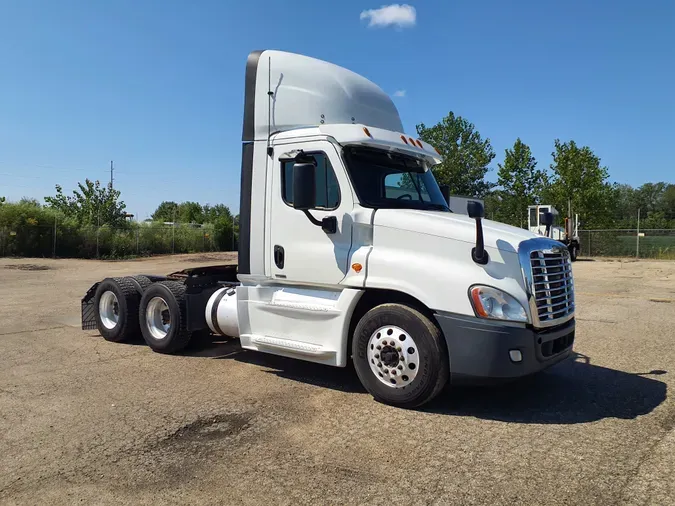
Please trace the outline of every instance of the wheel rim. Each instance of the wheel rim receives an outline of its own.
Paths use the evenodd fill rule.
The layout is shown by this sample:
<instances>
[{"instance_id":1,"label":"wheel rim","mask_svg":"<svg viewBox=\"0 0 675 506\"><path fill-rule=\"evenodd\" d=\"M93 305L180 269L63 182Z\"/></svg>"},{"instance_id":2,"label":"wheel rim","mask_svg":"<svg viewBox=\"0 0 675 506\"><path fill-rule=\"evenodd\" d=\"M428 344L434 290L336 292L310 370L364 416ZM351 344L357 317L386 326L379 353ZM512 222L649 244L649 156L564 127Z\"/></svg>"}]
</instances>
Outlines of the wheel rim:
<instances>
[{"instance_id":1,"label":"wheel rim","mask_svg":"<svg viewBox=\"0 0 675 506\"><path fill-rule=\"evenodd\" d=\"M101 322L105 328L111 330L115 328L119 321L120 312L119 309L119 302L114 292L110 291L105 291L101 296L99 303L99 313Z\"/></svg>"},{"instance_id":2,"label":"wheel rim","mask_svg":"<svg viewBox=\"0 0 675 506\"><path fill-rule=\"evenodd\" d=\"M154 297L148 303L146 311L146 321L147 327L151 335L156 339L161 340L166 337L171 327L171 316L167 302L162 297Z\"/></svg>"},{"instance_id":3,"label":"wheel rim","mask_svg":"<svg viewBox=\"0 0 675 506\"><path fill-rule=\"evenodd\" d=\"M400 389L412 383L420 368L420 359L417 345L409 333L397 326L383 326L375 331L369 339L367 347L367 358L372 371L379 381L391 388Z\"/></svg>"}]
</instances>

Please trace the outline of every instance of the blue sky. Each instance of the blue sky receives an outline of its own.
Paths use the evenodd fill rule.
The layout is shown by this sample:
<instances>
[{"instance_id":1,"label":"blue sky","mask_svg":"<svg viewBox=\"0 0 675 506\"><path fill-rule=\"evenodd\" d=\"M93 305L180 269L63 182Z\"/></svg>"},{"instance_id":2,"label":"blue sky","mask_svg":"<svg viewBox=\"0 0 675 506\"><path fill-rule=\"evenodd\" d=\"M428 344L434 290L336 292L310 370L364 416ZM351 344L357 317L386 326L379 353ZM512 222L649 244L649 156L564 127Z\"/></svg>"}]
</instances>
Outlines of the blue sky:
<instances>
[{"instance_id":1,"label":"blue sky","mask_svg":"<svg viewBox=\"0 0 675 506\"><path fill-rule=\"evenodd\" d=\"M380 9L387 2L366 0L318 1L132 0L0 0L0 194L12 199L52 195L56 182L69 190L86 177L108 180L110 159L116 162L116 182L129 211L145 219L162 200L221 202L238 209L244 69L250 50L271 48L303 53L342 65L368 77L392 95L405 90L404 96L394 96L407 132L414 133L416 123L434 124L450 111L468 118L492 144L497 155L488 179L495 180L497 164L518 136L531 146L540 166L549 167L555 137L590 146L609 168L611 180L635 185L660 180L675 182L675 164L671 156L675 130L675 3L671 0L619 1L520 1L422 0L408 2L414 9L414 22L385 26L369 26L368 9Z\"/></svg>"}]
</instances>

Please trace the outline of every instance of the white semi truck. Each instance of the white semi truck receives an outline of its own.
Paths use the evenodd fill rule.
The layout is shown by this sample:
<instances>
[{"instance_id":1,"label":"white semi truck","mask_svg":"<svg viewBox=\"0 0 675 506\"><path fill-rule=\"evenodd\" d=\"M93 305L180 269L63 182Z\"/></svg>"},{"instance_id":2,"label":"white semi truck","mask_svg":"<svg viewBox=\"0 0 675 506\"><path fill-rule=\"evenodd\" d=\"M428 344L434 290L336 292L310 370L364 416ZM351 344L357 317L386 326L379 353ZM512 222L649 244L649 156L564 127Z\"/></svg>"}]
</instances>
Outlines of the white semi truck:
<instances>
[{"instance_id":1,"label":"white semi truck","mask_svg":"<svg viewBox=\"0 0 675 506\"><path fill-rule=\"evenodd\" d=\"M564 218L564 224L560 227L559 220L559 212L554 206L547 204L542 205L534 205L528 206L528 228L531 232L549 237L562 243L568 248L571 261L576 261L580 248L580 244L578 232L579 223L578 214L574 216L574 221L569 217Z\"/></svg>"},{"instance_id":2,"label":"white semi truck","mask_svg":"<svg viewBox=\"0 0 675 506\"><path fill-rule=\"evenodd\" d=\"M510 379L536 373L570 356L575 334L574 286L568 250L560 242L483 218L482 204L469 202L466 215L451 212L431 171L442 158L431 145L405 134L394 102L375 84L351 71L317 59L280 51L251 52L246 63L238 265L193 268L163 276L143 275L103 279L92 286L82 300L82 329L97 329L107 341L124 341L140 334L155 352L178 353L196 332L207 332L239 339L242 348L344 368L351 360L362 385L379 401L401 407L417 407L431 400L450 382Z\"/></svg>"}]
</instances>

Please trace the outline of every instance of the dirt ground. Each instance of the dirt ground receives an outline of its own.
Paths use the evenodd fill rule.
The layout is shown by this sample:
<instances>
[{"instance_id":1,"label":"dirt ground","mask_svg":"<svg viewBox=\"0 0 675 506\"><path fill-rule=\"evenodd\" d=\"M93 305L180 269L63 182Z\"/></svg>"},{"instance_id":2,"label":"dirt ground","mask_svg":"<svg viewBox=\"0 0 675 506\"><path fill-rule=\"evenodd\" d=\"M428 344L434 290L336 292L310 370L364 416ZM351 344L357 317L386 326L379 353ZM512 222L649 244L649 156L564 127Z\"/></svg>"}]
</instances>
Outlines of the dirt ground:
<instances>
[{"instance_id":1,"label":"dirt ground","mask_svg":"<svg viewBox=\"0 0 675 506\"><path fill-rule=\"evenodd\" d=\"M376 403L361 387L352 371L319 366L241 350L235 341L195 343L179 357L156 354L141 343L115 344L104 341L96 332L80 330L79 300L91 284L105 276L144 273L164 274L193 265L215 264L235 258L229 254L166 257L125 262L25 259L0 259L0 504L490 504L605 504L656 505L675 504L675 403L671 392L675 382L675 262L578 261L574 265L577 294L577 356L529 380L501 387L450 389L423 411L407 411Z\"/></svg>"}]
</instances>

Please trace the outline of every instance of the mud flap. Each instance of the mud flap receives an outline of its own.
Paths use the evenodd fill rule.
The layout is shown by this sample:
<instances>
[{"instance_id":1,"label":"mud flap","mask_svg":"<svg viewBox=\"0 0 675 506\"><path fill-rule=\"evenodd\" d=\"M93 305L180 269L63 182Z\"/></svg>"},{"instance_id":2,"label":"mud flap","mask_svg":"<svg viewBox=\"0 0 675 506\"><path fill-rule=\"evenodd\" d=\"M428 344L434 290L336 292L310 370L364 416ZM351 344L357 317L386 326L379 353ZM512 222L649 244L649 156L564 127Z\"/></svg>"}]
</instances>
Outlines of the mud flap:
<instances>
[{"instance_id":1,"label":"mud flap","mask_svg":"<svg viewBox=\"0 0 675 506\"><path fill-rule=\"evenodd\" d=\"M98 282L91 286L81 301L81 310L82 330L96 330L97 328L95 312L95 296L96 290L100 283Z\"/></svg>"}]
</instances>

